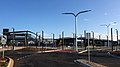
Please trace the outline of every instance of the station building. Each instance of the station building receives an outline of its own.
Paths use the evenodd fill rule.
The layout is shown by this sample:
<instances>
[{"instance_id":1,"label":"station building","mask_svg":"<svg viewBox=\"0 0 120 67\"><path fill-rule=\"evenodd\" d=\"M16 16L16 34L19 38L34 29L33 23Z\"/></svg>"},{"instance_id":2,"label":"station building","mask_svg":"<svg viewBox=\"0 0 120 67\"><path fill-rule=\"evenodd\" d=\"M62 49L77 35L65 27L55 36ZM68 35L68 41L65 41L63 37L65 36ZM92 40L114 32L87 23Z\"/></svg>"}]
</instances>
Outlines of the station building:
<instances>
[{"instance_id":1,"label":"station building","mask_svg":"<svg viewBox=\"0 0 120 67\"><path fill-rule=\"evenodd\" d=\"M15 46L27 46L31 45L36 46L36 45L39 46L43 45L42 46L48 45L46 46L51 46L55 47L56 46L61 46L62 45L67 47L68 46L73 46L76 44L74 44L75 42L75 38L71 37L67 37L54 39L50 38L44 38L43 35L44 35L43 33L41 37L40 37L35 33L31 31L26 30L28 31L18 31L12 30L14 31L9 31L9 29L3 29L3 35L7 36L7 45L11 45L13 42ZM106 39L96 39L90 38L89 42L91 46L92 45L94 44L96 46L107 46L108 40ZM88 41L89 40L84 37L79 37L77 38L78 46L85 46L86 45L87 46ZM117 41L113 41L109 40L110 47L113 43L113 45L119 45L120 41L120 39L118 44Z\"/></svg>"}]
</instances>

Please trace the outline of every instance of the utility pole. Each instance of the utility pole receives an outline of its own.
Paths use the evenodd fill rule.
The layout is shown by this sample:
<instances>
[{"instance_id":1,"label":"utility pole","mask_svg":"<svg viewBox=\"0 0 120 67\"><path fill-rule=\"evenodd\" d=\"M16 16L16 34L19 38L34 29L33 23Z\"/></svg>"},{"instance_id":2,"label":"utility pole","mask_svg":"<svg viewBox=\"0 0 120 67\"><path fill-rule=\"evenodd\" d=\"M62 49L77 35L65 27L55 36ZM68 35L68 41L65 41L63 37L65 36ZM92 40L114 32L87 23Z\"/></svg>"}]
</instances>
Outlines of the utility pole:
<instances>
[{"instance_id":1,"label":"utility pole","mask_svg":"<svg viewBox=\"0 0 120 67\"><path fill-rule=\"evenodd\" d=\"M116 29L117 41L116 49L117 51L117 47L119 43L118 38L118 30Z\"/></svg>"},{"instance_id":2,"label":"utility pole","mask_svg":"<svg viewBox=\"0 0 120 67\"><path fill-rule=\"evenodd\" d=\"M111 29L111 40L112 52L113 50L113 38L112 27Z\"/></svg>"},{"instance_id":3,"label":"utility pole","mask_svg":"<svg viewBox=\"0 0 120 67\"><path fill-rule=\"evenodd\" d=\"M93 41L92 40L93 48L93 50L95 45L94 40L94 32L92 30Z\"/></svg>"},{"instance_id":4,"label":"utility pole","mask_svg":"<svg viewBox=\"0 0 120 67\"><path fill-rule=\"evenodd\" d=\"M12 27L13 31L13 50L14 50L15 38L15 32L14 34L15 29L13 28Z\"/></svg>"},{"instance_id":5,"label":"utility pole","mask_svg":"<svg viewBox=\"0 0 120 67\"><path fill-rule=\"evenodd\" d=\"M59 41L58 48L62 47L61 46L61 33L59 36Z\"/></svg>"},{"instance_id":6,"label":"utility pole","mask_svg":"<svg viewBox=\"0 0 120 67\"><path fill-rule=\"evenodd\" d=\"M64 50L64 32L62 32L62 50Z\"/></svg>"},{"instance_id":7,"label":"utility pole","mask_svg":"<svg viewBox=\"0 0 120 67\"><path fill-rule=\"evenodd\" d=\"M52 34L52 41L53 45L51 46L55 47L55 43L54 40L55 34L54 33L50 33Z\"/></svg>"},{"instance_id":8,"label":"utility pole","mask_svg":"<svg viewBox=\"0 0 120 67\"><path fill-rule=\"evenodd\" d=\"M41 39L40 41L41 35L39 35L39 47L40 45Z\"/></svg>"},{"instance_id":9,"label":"utility pole","mask_svg":"<svg viewBox=\"0 0 120 67\"><path fill-rule=\"evenodd\" d=\"M76 34L72 33L73 37L73 48L75 51L75 35Z\"/></svg>"},{"instance_id":10,"label":"utility pole","mask_svg":"<svg viewBox=\"0 0 120 67\"><path fill-rule=\"evenodd\" d=\"M44 45L43 46L44 42L43 44L44 36L44 31L42 31L42 49Z\"/></svg>"},{"instance_id":11,"label":"utility pole","mask_svg":"<svg viewBox=\"0 0 120 67\"><path fill-rule=\"evenodd\" d=\"M90 33L86 33L87 36L86 37L88 41L88 60L90 64L90 43L89 45L90 40L89 42L90 37Z\"/></svg>"},{"instance_id":12,"label":"utility pole","mask_svg":"<svg viewBox=\"0 0 120 67\"><path fill-rule=\"evenodd\" d=\"M86 30L84 30L84 46L86 50Z\"/></svg>"},{"instance_id":13,"label":"utility pole","mask_svg":"<svg viewBox=\"0 0 120 67\"><path fill-rule=\"evenodd\" d=\"M99 36L99 40L101 40L101 33Z\"/></svg>"},{"instance_id":14,"label":"utility pole","mask_svg":"<svg viewBox=\"0 0 120 67\"><path fill-rule=\"evenodd\" d=\"M53 34L53 47L55 47L55 43L54 38L55 40L55 34Z\"/></svg>"},{"instance_id":15,"label":"utility pole","mask_svg":"<svg viewBox=\"0 0 120 67\"><path fill-rule=\"evenodd\" d=\"M36 32L36 42L35 43L37 49L38 41L37 40L38 32Z\"/></svg>"},{"instance_id":16,"label":"utility pole","mask_svg":"<svg viewBox=\"0 0 120 67\"><path fill-rule=\"evenodd\" d=\"M80 35L81 47L83 47L82 40L82 34L80 34Z\"/></svg>"},{"instance_id":17,"label":"utility pole","mask_svg":"<svg viewBox=\"0 0 120 67\"><path fill-rule=\"evenodd\" d=\"M27 40L26 42L27 38L27 33L25 33L25 45L23 46L26 46Z\"/></svg>"}]
</instances>

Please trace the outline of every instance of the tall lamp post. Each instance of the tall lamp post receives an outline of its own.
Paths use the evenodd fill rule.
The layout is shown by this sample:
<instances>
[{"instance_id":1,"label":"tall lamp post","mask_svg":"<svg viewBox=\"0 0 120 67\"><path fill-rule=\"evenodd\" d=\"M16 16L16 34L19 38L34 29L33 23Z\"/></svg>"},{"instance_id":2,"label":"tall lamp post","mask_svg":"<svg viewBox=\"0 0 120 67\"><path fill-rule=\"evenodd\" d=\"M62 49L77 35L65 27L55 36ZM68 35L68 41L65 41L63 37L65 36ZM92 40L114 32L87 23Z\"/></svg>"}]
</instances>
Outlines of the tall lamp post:
<instances>
[{"instance_id":1,"label":"tall lamp post","mask_svg":"<svg viewBox=\"0 0 120 67\"><path fill-rule=\"evenodd\" d=\"M107 41L108 39L107 43L108 48L109 46L109 28L111 24L106 25L108 24L104 24L99 26L106 26L107 28Z\"/></svg>"},{"instance_id":2,"label":"tall lamp post","mask_svg":"<svg viewBox=\"0 0 120 67\"><path fill-rule=\"evenodd\" d=\"M64 14L70 14L74 16L75 18L75 43L76 51L78 51L77 44L77 17L79 14L91 11L92 10L86 10L84 11L78 12L77 14L71 13L61 13Z\"/></svg>"},{"instance_id":3,"label":"tall lamp post","mask_svg":"<svg viewBox=\"0 0 120 67\"><path fill-rule=\"evenodd\" d=\"M112 24L104 24L99 26L106 26L107 28L107 38L108 42L107 45L109 48L109 27L112 25L117 23L115 22Z\"/></svg>"}]
</instances>

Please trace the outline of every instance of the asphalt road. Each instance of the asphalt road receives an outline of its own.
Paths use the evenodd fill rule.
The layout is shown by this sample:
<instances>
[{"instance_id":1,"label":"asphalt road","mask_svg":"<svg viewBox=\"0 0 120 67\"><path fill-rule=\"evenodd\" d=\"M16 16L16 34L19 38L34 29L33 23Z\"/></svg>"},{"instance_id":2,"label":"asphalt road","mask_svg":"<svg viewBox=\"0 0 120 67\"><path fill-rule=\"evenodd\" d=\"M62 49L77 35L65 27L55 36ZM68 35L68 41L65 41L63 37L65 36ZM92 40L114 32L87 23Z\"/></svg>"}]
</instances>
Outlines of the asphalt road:
<instances>
[{"instance_id":1,"label":"asphalt road","mask_svg":"<svg viewBox=\"0 0 120 67\"><path fill-rule=\"evenodd\" d=\"M74 59L75 61L78 57L78 55L74 53L65 53L55 52L53 53L44 53L34 54L28 57L18 61L17 64L17 66L15 67L81 67L81 65L74 62Z\"/></svg>"},{"instance_id":2,"label":"asphalt road","mask_svg":"<svg viewBox=\"0 0 120 67\"><path fill-rule=\"evenodd\" d=\"M74 62L74 60L78 59L79 55L75 52L69 52L71 53L67 52L58 52L44 53L39 53L31 51L17 50L15 51L5 51L5 56L9 56L9 57L13 58L13 59L15 62L14 67L80 67L83 65ZM1 53L2 55L2 52Z\"/></svg>"},{"instance_id":3,"label":"asphalt road","mask_svg":"<svg viewBox=\"0 0 120 67\"><path fill-rule=\"evenodd\" d=\"M82 65L80 64L75 63L74 60L79 59L87 59L87 53L79 54L78 54L74 52L70 53L64 52L59 52L43 53L39 53L27 51L22 51L16 50L18 51L7 51L5 52L5 56L8 56L14 59L15 63L14 67L82 67ZM119 67L120 65L120 58L113 57L107 54L107 51L92 51L91 54L91 61L104 65L108 67Z\"/></svg>"}]
</instances>

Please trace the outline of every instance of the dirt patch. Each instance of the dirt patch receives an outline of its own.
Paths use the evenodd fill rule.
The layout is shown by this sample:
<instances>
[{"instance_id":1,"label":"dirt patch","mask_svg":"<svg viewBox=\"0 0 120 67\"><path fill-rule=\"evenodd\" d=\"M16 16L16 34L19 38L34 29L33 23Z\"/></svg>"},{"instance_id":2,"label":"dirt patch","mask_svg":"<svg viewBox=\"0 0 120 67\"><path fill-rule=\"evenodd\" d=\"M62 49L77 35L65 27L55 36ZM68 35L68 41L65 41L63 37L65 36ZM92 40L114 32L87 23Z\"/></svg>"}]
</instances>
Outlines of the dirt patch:
<instances>
[{"instance_id":1,"label":"dirt patch","mask_svg":"<svg viewBox=\"0 0 120 67\"><path fill-rule=\"evenodd\" d=\"M113 54L112 55L120 56L120 51L114 51L109 53Z\"/></svg>"},{"instance_id":2,"label":"dirt patch","mask_svg":"<svg viewBox=\"0 0 120 67\"><path fill-rule=\"evenodd\" d=\"M8 63L9 63L9 59L7 57L3 58L4 57L0 56L0 67L7 67Z\"/></svg>"}]
</instances>

